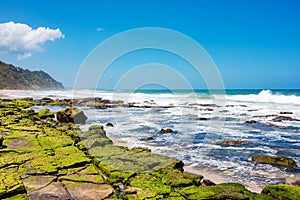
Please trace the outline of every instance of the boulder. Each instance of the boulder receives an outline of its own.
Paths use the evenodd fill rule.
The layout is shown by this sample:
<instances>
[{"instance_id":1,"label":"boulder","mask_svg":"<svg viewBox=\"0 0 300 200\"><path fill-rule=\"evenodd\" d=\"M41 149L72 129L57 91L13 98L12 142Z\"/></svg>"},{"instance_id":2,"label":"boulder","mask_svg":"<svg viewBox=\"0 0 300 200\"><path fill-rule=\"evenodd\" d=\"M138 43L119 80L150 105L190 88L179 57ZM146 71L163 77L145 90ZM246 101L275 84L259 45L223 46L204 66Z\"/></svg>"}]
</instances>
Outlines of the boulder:
<instances>
[{"instance_id":1,"label":"boulder","mask_svg":"<svg viewBox=\"0 0 300 200\"><path fill-rule=\"evenodd\" d=\"M283 166L291 170L293 170L297 167L298 167L294 159L283 156L273 156L260 155L256 156L253 156L252 158L252 162L255 162L263 164L268 164L280 166Z\"/></svg>"},{"instance_id":2,"label":"boulder","mask_svg":"<svg viewBox=\"0 0 300 200\"><path fill-rule=\"evenodd\" d=\"M57 120L62 123L67 123L69 122L77 124L84 123L86 122L87 118L87 117L81 109L76 107L69 107L67 108L57 112Z\"/></svg>"}]
</instances>

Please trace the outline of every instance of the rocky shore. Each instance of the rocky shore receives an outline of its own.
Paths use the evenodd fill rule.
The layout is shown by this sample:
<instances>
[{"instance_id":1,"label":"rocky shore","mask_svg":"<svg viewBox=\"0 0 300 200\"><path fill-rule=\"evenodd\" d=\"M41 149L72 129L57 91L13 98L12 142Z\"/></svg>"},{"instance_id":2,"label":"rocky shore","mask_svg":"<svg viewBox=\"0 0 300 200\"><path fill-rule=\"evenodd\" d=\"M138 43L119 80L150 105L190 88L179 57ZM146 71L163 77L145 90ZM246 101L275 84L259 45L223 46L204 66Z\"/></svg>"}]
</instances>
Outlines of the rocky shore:
<instances>
[{"instance_id":1,"label":"rocky shore","mask_svg":"<svg viewBox=\"0 0 300 200\"><path fill-rule=\"evenodd\" d=\"M130 149L116 145L108 138L102 125L91 125L88 131L82 132L75 123L83 123L86 119L83 112L74 106L91 106L101 109L119 106L128 107L139 106L134 104L126 104L120 101L111 101L99 98L94 98L71 100L67 99L63 100L47 98L36 100L27 97L26 99L0 99L0 199L74 199L78 200L101 199L239 199L285 199L298 200L300 196L300 187L284 184L268 185L263 189L261 194L254 193L246 189L243 185L232 183L216 184L199 175L193 175L184 171L184 165L182 161L160 155L154 154L148 149L138 147ZM296 168L296 164L290 159L260 156L252 159L257 162L284 166L290 169ZM35 105L46 106L62 106L62 110L57 113L53 113L47 109L42 109L37 112L30 108ZM241 145L241 141L220 141L227 145ZM71 107L65 109L66 105Z\"/></svg>"}]
</instances>

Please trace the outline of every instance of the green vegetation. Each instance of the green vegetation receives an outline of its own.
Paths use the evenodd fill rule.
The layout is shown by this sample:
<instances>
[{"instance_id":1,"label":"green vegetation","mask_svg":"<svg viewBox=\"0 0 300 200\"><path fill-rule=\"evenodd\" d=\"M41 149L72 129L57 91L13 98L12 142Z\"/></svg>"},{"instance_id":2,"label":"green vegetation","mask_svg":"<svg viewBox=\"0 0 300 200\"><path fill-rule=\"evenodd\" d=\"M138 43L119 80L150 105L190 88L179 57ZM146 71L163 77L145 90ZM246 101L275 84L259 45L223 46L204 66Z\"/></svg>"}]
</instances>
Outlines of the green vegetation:
<instances>
[{"instance_id":1,"label":"green vegetation","mask_svg":"<svg viewBox=\"0 0 300 200\"><path fill-rule=\"evenodd\" d=\"M263 189L262 194L265 194L273 197L277 199L288 200L299 200L300 198L300 187L289 185L283 184L279 184L277 185L268 185Z\"/></svg>"},{"instance_id":2,"label":"green vegetation","mask_svg":"<svg viewBox=\"0 0 300 200\"><path fill-rule=\"evenodd\" d=\"M10 65L0 61L0 89L21 89L26 90L31 89L35 90L46 89L61 89L65 88L63 87L62 83L58 82L55 80L48 74L42 71L33 71L25 70L21 68Z\"/></svg>"}]
</instances>

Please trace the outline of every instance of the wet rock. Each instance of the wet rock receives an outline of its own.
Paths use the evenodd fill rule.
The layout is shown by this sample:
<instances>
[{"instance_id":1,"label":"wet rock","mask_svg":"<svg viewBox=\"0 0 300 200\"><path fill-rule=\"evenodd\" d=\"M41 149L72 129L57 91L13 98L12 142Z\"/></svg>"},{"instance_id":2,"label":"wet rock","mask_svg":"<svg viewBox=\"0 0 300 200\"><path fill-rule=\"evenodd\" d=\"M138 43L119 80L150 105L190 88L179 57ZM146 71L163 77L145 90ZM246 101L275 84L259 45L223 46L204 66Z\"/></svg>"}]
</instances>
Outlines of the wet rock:
<instances>
[{"instance_id":1,"label":"wet rock","mask_svg":"<svg viewBox=\"0 0 300 200\"><path fill-rule=\"evenodd\" d=\"M223 144L227 145L238 146L244 144L245 142L241 140L230 140L226 139L228 140L221 140L217 141L217 144Z\"/></svg>"},{"instance_id":2,"label":"wet rock","mask_svg":"<svg viewBox=\"0 0 300 200\"><path fill-rule=\"evenodd\" d=\"M109 122L109 123L106 124L107 127L114 127L114 125L113 124Z\"/></svg>"},{"instance_id":3,"label":"wet rock","mask_svg":"<svg viewBox=\"0 0 300 200\"><path fill-rule=\"evenodd\" d=\"M291 170L293 170L297 167L298 167L294 159L283 156L271 156L259 155L257 156L253 156L252 158L252 162L255 162L263 164L269 164L273 165L282 166L287 168Z\"/></svg>"},{"instance_id":4,"label":"wet rock","mask_svg":"<svg viewBox=\"0 0 300 200\"><path fill-rule=\"evenodd\" d=\"M87 118L83 111L80 109L76 107L69 107L65 109L57 112L57 120L61 123L67 123L69 122L77 124L85 123L87 119Z\"/></svg>"},{"instance_id":5,"label":"wet rock","mask_svg":"<svg viewBox=\"0 0 300 200\"><path fill-rule=\"evenodd\" d=\"M48 97L45 97L41 99L40 102L43 103L51 103L55 101L53 99Z\"/></svg>"},{"instance_id":6,"label":"wet rock","mask_svg":"<svg viewBox=\"0 0 300 200\"><path fill-rule=\"evenodd\" d=\"M286 111L282 111L282 112L279 113L281 114L293 114L293 112Z\"/></svg>"},{"instance_id":7,"label":"wet rock","mask_svg":"<svg viewBox=\"0 0 300 200\"><path fill-rule=\"evenodd\" d=\"M210 119L203 117L198 117L196 118L189 118L189 120L198 121L205 121Z\"/></svg>"},{"instance_id":8,"label":"wet rock","mask_svg":"<svg viewBox=\"0 0 300 200\"><path fill-rule=\"evenodd\" d=\"M300 188L296 186L289 185L283 184L278 184L276 185L268 185L263 189L261 193L272 197L276 199L285 200L299 200L300 198Z\"/></svg>"},{"instance_id":9,"label":"wet rock","mask_svg":"<svg viewBox=\"0 0 300 200\"><path fill-rule=\"evenodd\" d=\"M149 141L151 140L153 140L155 139L151 136L145 139Z\"/></svg>"},{"instance_id":10,"label":"wet rock","mask_svg":"<svg viewBox=\"0 0 300 200\"><path fill-rule=\"evenodd\" d=\"M53 114L49 109L41 109L38 113L38 117L41 119L54 118L55 114L54 116L54 112Z\"/></svg>"},{"instance_id":11,"label":"wet rock","mask_svg":"<svg viewBox=\"0 0 300 200\"><path fill-rule=\"evenodd\" d=\"M256 124L258 122L254 120L249 120L251 121L246 121L245 124Z\"/></svg>"},{"instance_id":12,"label":"wet rock","mask_svg":"<svg viewBox=\"0 0 300 200\"><path fill-rule=\"evenodd\" d=\"M166 133L170 133L175 132L171 129L169 128L165 129L163 127L160 131L160 133L164 133L162 134Z\"/></svg>"},{"instance_id":13,"label":"wet rock","mask_svg":"<svg viewBox=\"0 0 300 200\"><path fill-rule=\"evenodd\" d=\"M252 117L255 118L267 118L271 117L275 117L279 116L275 114L270 114L268 115L256 115Z\"/></svg>"},{"instance_id":14,"label":"wet rock","mask_svg":"<svg viewBox=\"0 0 300 200\"><path fill-rule=\"evenodd\" d=\"M207 179L202 179L201 182L202 185L205 186L210 186L217 185L215 183Z\"/></svg>"},{"instance_id":15,"label":"wet rock","mask_svg":"<svg viewBox=\"0 0 300 200\"><path fill-rule=\"evenodd\" d=\"M299 119L295 119L291 117L287 116L278 116L274 118L271 120L275 122L290 121L300 121Z\"/></svg>"}]
</instances>

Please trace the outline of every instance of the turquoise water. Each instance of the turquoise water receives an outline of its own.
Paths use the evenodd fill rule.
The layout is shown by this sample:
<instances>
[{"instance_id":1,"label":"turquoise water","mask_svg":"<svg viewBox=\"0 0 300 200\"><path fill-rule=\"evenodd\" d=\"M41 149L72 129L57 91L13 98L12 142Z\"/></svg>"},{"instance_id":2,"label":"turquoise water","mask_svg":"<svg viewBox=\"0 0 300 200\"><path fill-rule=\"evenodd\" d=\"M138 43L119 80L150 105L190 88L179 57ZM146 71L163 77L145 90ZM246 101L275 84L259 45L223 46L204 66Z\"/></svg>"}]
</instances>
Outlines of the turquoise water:
<instances>
[{"instance_id":1,"label":"turquoise water","mask_svg":"<svg viewBox=\"0 0 300 200\"><path fill-rule=\"evenodd\" d=\"M223 94L232 95L243 95L254 94L258 94L264 89L233 89L217 90L197 89L193 90L177 89L173 90L165 89L147 89L127 90L121 90L117 91L109 90L103 90L99 89L98 91L112 92L123 93L135 93L156 94L168 94L172 93L179 94L186 94L195 93L199 95ZM300 96L300 89L265 89L270 91L274 94L281 95L291 95Z\"/></svg>"}]
</instances>

